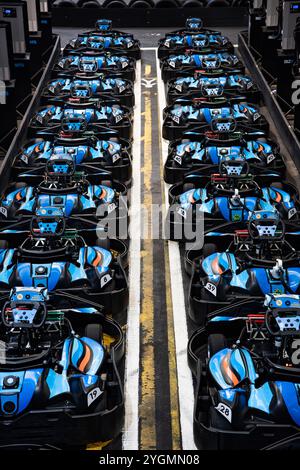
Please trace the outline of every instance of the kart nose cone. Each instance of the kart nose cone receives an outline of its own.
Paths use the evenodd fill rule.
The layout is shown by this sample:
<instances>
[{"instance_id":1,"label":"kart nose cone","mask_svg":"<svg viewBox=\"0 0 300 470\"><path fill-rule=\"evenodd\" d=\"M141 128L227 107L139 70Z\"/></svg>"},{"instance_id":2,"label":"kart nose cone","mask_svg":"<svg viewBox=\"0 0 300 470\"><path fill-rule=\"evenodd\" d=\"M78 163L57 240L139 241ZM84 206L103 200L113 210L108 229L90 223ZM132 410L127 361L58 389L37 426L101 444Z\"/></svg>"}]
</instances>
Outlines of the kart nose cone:
<instances>
[{"instance_id":1,"label":"kart nose cone","mask_svg":"<svg viewBox=\"0 0 300 470\"><path fill-rule=\"evenodd\" d=\"M18 387L19 383L19 378L15 376L6 376L3 381L3 388L6 389L14 389ZM9 403L8 401L7 403Z\"/></svg>"}]
</instances>

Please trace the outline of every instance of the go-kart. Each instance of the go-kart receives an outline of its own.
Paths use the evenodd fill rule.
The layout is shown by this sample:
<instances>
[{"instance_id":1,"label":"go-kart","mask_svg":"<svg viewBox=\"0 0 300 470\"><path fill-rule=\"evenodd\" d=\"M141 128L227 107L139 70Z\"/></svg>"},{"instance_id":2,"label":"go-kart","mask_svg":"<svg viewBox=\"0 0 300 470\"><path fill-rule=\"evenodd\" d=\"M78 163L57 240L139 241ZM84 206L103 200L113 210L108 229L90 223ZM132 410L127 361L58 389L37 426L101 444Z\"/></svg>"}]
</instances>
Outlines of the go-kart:
<instances>
[{"instance_id":1,"label":"go-kart","mask_svg":"<svg viewBox=\"0 0 300 470\"><path fill-rule=\"evenodd\" d=\"M269 126L268 122L256 106L244 102L242 97L235 100L227 100L222 97L214 100L199 99L189 100L178 100L172 105L165 107L163 115L163 137L168 140L174 140L180 138L184 133L193 131L204 134L212 130L216 133L233 132L237 129L241 131L245 130L246 132L259 130L268 132Z\"/></svg>"},{"instance_id":2,"label":"go-kart","mask_svg":"<svg viewBox=\"0 0 300 470\"><path fill-rule=\"evenodd\" d=\"M165 37L159 40L158 57L162 58L169 55L170 53L179 52L177 53L183 52L188 48L192 48L200 52L204 51L215 51L219 50L231 52L234 52L234 47L227 37L222 36L220 32L207 29L202 27L202 20L198 18L188 18L184 29L177 30L166 34Z\"/></svg>"},{"instance_id":3,"label":"go-kart","mask_svg":"<svg viewBox=\"0 0 300 470\"><path fill-rule=\"evenodd\" d=\"M168 82L167 87L167 100L168 104L172 104L178 99L184 98L189 99L204 97L210 98L223 96L229 98L242 95L246 97L247 101L254 103L258 103L260 99L260 92L250 77L239 73L225 74L227 75L217 74L204 74L200 71L196 71L194 75L176 78Z\"/></svg>"},{"instance_id":4,"label":"go-kart","mask_svg":"<svg viewBox=\"0 0 300 470\"><path fill-rule=\"evenodd\" d=\"M104 307L106 313L122 316L128 305L128 286L125 271L128 265L128 249L126 243L117 239L113 240L108 238L103 230L98 229L98 234L103 237L96 240L94 245L87 245L85 239L85 230L81 231L66 229L67 223L63 216L62 211L54 207L49 207L37 210L36 216L30 219L29 237L20 227L10 228L2 231L1 236L0 263L0 293L5 293L14 287L45 287L52 293L58 306L65 302L73 307L78 297L96 302ZM23 241L15 248L8 247L18 238ZM96 236L95 229L92 233ZM86 236L91 238L91 233ZM65 297L61 296L63 291Z\"/></svg>"},{"instance_id":5,"label":"go-kart","mask_svg":"<svg viewBox=\"0 0 300 470\"><path fill-rule=\"evenodd\" d=\"M300 331L300 295L283 295L269 294L259 302L250 299L242 305L234 304L218 311L210 319L206 327L195 332L190 339L188 347L189 364L196 379L194 419L194 435L197 446L201 449L252 449L295 450L300 448L300 409L298 397L300 380L299 357Z\"/></svg>"},{"instance_id":6,"label":"go-kart","mask_svg":"<svg viewBox=\"0 0 300 470\"><path fill-rule=\"evenodd\" d=\"M87 130L98 130L101 134L101 129L108 128L117 131L120 137L128 139L132 137L132 114L129 109L118 104L113 100L100 100L96 103L87 101L83 103L74 101L63 104L60 106L50 105L39 108L32 118L29 127L29 132L31 136L36 137L36 133L43 131L52 134L56 134L66 123L73 128L79 128L82 122L86 123Z\"/></svg>"},{"instance_id":7,"label":"go-kart","mask_svg":"<svg viewBox=\"0 0 300 470\"><path fill-rule=\"evenodd\" d=\"M53 165L46 166L49 171L39 185L31 186L25 183L12 183L0 200L0 214L2 227L7 229L13 225L13 228L28 229L32 217L39 211L46 215L49 208L54 208L60 211L67 220L68 228L90 228L95 229L96 226L104 226L110 223L111 229L116 231L116 236L121 233L124 238L127 227L128 212L127 207L127 190L125 185L112 179L110 173L104 170L98 171L98 185L92 184L85 178L84 174L69 174L64 168L69 165L73 168L73 161L71 157L64 157L63 161L58 162L58 167L63 166L62 171L53 170Z\"/></svg>"},{"instance_id":8,"label":"go-kart","mask_svg":"<svg viewBox=\"0 0 300 470\"><path fill-rule=\"evenodd\" d=\"M249 265L256 264L267 266L269 265L273 266L278 258L284 261L299 258L300 250L297 249L299 243L300 227L299 223L290 221L284 222L276 208L271 211L258 211L253 213L250 217L248 223L244 229L237 230L231 233L221 230L218 232L213 231L206 234L205 243L199 248L193 247L185 253L185 269L190 277L193 273L193 269L201 265L202 261L211 255L218 253L228 253L233 254L238 263L241 262Z\"/></svg>"},{"instance_id":9,"label":"go-kart","mask_svg":"<svg viewBox=\"0 0 300 470\"><path fill-rule=\"evenodd\" d=\"M135 68L136 64L135 59L122 55L113 55L109 52L103 53L90 52L89 54L76 54L76 53L61 57L58 61L53 70L54 76L67 74L69 78L70 74L76 74L80 77L92 77L97 78L96 74L103 74L103 73L111 75L117 74L133 82L135 79Z\"/></svg>"},{"instance_id":10,"label":"go-kart","mask_svg":"<svg viewBox=\"0 0 300 470\"><path fill-rule=\"evenodd\" d=\"M300 255L298 250L290 245L287 239L284 243L276 238L276 224L264 224L263 216L267 211L259 211L253 214L252 219L257 222L256 226L258 233L264 232L268 235L260 235L259 238L269 237L273 234L267 248L264 243L257 243L254 247L249 243L248 248L249 252L247 255L247 243L246 238L235 250L231 247L230 251L216 251L216 245L209 243L204 246L200 256L194 260L189 296L190 300L190 317L195 323L203 325L207 320L208 315L219 308L227 306L235 302L245 303L250 298L260 298L269 293L280 294L300 294ZM299 235L299 231L295 230L290 239L296 240ZM237 232L236 236L241 239L242 233ZM283 258L275 260L276 253ZM265 256L269 252L270 258ZM188 258L192 258L189 253Z\"/></svg>"},{"instance_id":11,"label":"go-kart","mask_svg":"<svg viewBox=\"0 0 300 470\"><path fill-rule=\"evenodd\" d=\"M299 221L299 196L297 190L292 184L278 182L278 175L266 172L254 177L247 173L240 173L242 165L234 160L225 158L220 163L220 173L204 177L201 171L187 175L182 183L174 184L169 191L169 197L170 207L168 211L166 228L169 239L179 241L191 241L199 236L204 236L213 231L220 233L233 233L237 230L244 229L253 212L262 210L267 211L277 210L284 221Z\"/></svg>"},{"instance_id":12,"label":"go-kart","mask_svg":"<svg viewBox=\"0 0 300 470\"><path fill-rule=\"evenodd\" d=\"M99 51L105 50L114 53L121 53L139 59L140 57L140 42L134 38L132 34L119 31L112 29L112 22L109 20L97 20L94 30L80 34L79 34L77 38L70 40L63 50L66 55L72 51L80 52Z\"/></svg>"},{"instance_id":13,"label":"go-kart","mask_svg":"<svg viewBox=\"0 0 300 470\"><path fill-rule=\"evenodd\" d=\"M63 77L59 77L49 82L45 88L42 97L42 103L48 104L55 100L67 100L71 98L94 100L105 98L118 100L123 105L129 107L134 107L134 98L133 83L118 76L106 76L103 74L97 78L83 78L71 77L67 78Z\"/></svg>"},{"instance_id":14,"label":"go-kart","mask_svg":"<svg viewBox=\"0 0 300 470\"><path fill-rule=\"evenodd\" d=\"M182 181L185 175L190 172L202 170L206 175L208 171L211 174L218 172L221 160L225 157L234 160L239 159L249 166L249 171L253 174L258 174L262 171L268 170L279 173L284 177L286 169L278 144L265 137L267 136L262 132L237 133L218 135L218 139L214 138L204 137L196 133L189 132L184 134L182 138L174 141L169 144L169 149L164 168L164 178L167 183L172 184Z\"/></svg>"},{"instance_id":15,"label":"go-kart","mask_svg":"<svg viewBox=\"0 0 300 470\"><path fill-rule=\"evenodd\" d=\"M82 34L77 37L70 40L64 49L64 54L68 54L73 51L77 53L88 53L91 51L108 51L114 54L125 54L138 60L140 57L139 41L135 40L132 35L115 37L112 35L108 35L102 36L98 34L96 35L86 35Z\"/></svg>"},{"instance_id":16,"label":"go-kart","mask_svg":"<svg viewBox=\"0 0 300 470\"><path fill-rule=\"evenodd\" d=\"M192 50L188 50L181 54L174 54L162 59L160 63L162 71L162 78L164 82L166 82L179 76L190 75L198 70L204 73L210 73L215 72L224 74L234 72L244 73L245 67L236 55L227 52L207 53L200 54Z\"/></svg>"},{"instance_id":17,"label":"go-kart","mask_svg":"<svg viewBox=\"0 0 300 470\"><path fill-rule=\"evenodd\" d=\"M61 309L53 306L51 296L44 287L31 287L13 287L8 296L0 298L2 303L0 333L1 342L0 353L0 441L1 445L17 444L21 445L26 443L56 445L60 448L69 448L82 447L90 442L110 440L118 436L122 429L124 416L124 403L122 387L118 367L124 353L124 338L121 327L114 321L109 319L93 306L79 301L75 308L65 307Z\"/></svg>"},{"instance_id":18,"label":"go-kart","mask_svg":"<svg viewBox=\"0 0 300 470\"><path fill-rule=\"evenodd\" d=\"M87 179L96 184L99 176L99 168L111 172L112 178L121 182L128 184L130 183L132 171L131 164L131 143L127 140L116 137L112 132L112 136L107 140L99 140L95 135L87 136L55 137L51 140L35 139L26 143L19 154L15 158L13 166L12 179L19 181L28 181L30 184L39 182L45 171L50 171L49 167L55 165L52 169L52 173L65 171L79 172L83 172L87 175Z\"/></svg>"}]
</instances>

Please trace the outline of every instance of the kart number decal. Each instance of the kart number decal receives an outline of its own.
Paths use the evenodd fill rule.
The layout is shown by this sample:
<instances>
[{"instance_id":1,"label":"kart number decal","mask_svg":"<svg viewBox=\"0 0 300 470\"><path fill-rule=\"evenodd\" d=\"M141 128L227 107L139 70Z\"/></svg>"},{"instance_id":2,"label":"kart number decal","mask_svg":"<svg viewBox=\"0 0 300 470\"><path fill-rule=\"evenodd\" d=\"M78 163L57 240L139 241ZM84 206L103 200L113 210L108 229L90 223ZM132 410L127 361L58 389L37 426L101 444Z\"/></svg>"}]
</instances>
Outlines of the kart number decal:
<instances>
[{"instance_id":1,"label":"kart number decal","mask_svg":"<svg viewBox=\"0 0 300 470\"><path fill-rule=\"evenodd\" d=\"M41 124L43 124L43 116L38 114L36 117L36 121L40 123Z\"/></svg>"},{"instance_id":2,"label":"kart number decal","mask_svg":"<svg viewBox=\"0 0 300 470\"><path fill-rule=\"evenodd\" d=\"M209 291L212 295L216 297L217 293L217 289L215 285L211 283L208 282L205 286L205 289Z\"/></svg>"},{"instance_id":3,"label":"kart number decal","mask_svg":"<svg viewBox=\"0 0 300 470\"><path fill-rule=\"evenodd\" d=\"M180 207L177 212L178 212L178 214L182 217L186 219L186 214L187 216L185 209L184 209Z\"/></svg>"},{"instance_id":4,"label":"kart number decal","mask_svg":"<svg viewBox=\"0 0 300 470\"><path fill-rule=\"evenodd\" d=\"M247 85L247 86L248 91L251 87L252 89L253 83L252 82L248 82Z\"/></svg>"},{"instance_id":5,"label":"kart number decal","mask_svg":"<svg viewBox=\"0 0 300 470\"><path fill-rule=\"evenodd\" d=\"M288 213L288 218L291 219L297 212L296 208L291 208Z\"/></svg>"},{"instance_id":6,"label":"kart number decal","mask_svg":"<svg viewBox=\"0 0 300 470\"><path fill-rule=\"evenodd\" d=\"M300 341L299 339L295 339L297 340L294 340L291 346L291 349L294 351L291 357L292 364L295 365L299 365L300 363Z\"/></svg>"},{"instance_id":7,"label":"kart number decal","mask_svg":"<svg viewBox=\"0 0 300 470\"><path fill-rule=\"evenodd\" d=\"M182 85L181 84L177 84L175 87L175 89L179 91L180 93L182 90Z\"/></svg>"},{"instance_id":8,"label":"kart number decal","mask_svg":"<svg viewBox=\"0 0 300 470\"><path fill-rule=\"evenodd\" d=\"M170 61L169 63L170 67L175 68L176 66L175 62L174 61Z\"/></svg>"},{"instance_id":9,"label":"kart number decal","mask_svg":"<svg viewBox=\"0 0 300 470\"><path fill-rule=\"evenodd\" d=\"M20 156L20 161L21 159L24 163L28 164L28 159L27 155L23 154Z\"/></svg>"},{"instance_id":10,"label":"kart number decal","mask_svg":"<svg viewBox=\"0 0 300 470\"><path fill-rule=\"evenodd\" d=\"M165 41L164 45L168 48L170 48L170 42L169 41Z\"/></svg>"},{"instance_id":11,"label":"kart number decal","mask_svg":"<svg viewBox=\"0 0 300 470\"><path fill-rule=\"evenodd\" d=\"M125 86L123 85L122 84L119 88L119 93L121 93L125 90Z\"/></svg>"},{"instance_id":12,"label":"kart number decal","mask_svg":"<svg viewBox=\"0 0 300 470\"><path fill-rule=\"evenodd\" d=\"M118 115L115 117L116 123L119 123L122 119L123 118L122 115Z\"/></svg>"},{"instance_id":13,"label":"kart number decal","mask_svg":"<svg viewBox=\"0 0 300 470\"><path fill-rule=\"evenodd\" d=\"M275 158L274 154L270 154L269 156L268 154L267 161L268 164L272 162Z\"/></svg>"},{"instance_id":14,"label":"kart number decal","mask_svg":"<svg viewBox=\"0 0 300 470\"><path fill-rule=\"evenodd\" d=\"M239 59L236 57L233 58L233 63L236 64L239 62Z\"/></svg>"},{"instance_id":15,"label":"kart number decal","mask_svg":"<svg viewBox=\"0 0 300 470\"><path fill-rule=\"evenodd\" d=\"M123 69L127 67L128 66L128 62L124 61L123 63L122 61L122 67Z\"/></svg>"},{"instance_id":16,"label":"kart number decal","mask_svg":"<svg viewBox=\"0 0 300 470\"><path fill-rule=\"evenodd\" d=\"M127 48L131 48L133 46L133 42L131 41L130 40L127 44Z\"/></svg>"},{"instance_id":17,"label":"kart number decal","mask_svg":"<svg viewBox=\"0 0 300 470\"><path fill-rule=\"evenodd\" d=\"M101 395L101 391L99 387L97 387L88 393L88 397L87 402L88 407Z\"/></svg>"},{"instance_id":18,"label":"kart number decal","mask_svg":"<svg viewBox=\"0 0 300 470\"><path fill-rule=\"evenodd\" d=\"M173 117L173 121L177 124L179 124L180 120L179 116L175 115Z\"/></svg>"},{"instance_id":19,"label":"kart number decal","mask_svg":"<svg viewBox=\"0 0 300 470\"><path fill-rule=\"evenodd\" d=\"M222 403L219 403L216 409L220 414L231 423L232 421L232 411L230 407Z\"/></svg>"},{"instance_id":20,"label":"kart number decal","mask_svg":"<svg viewBox=\"0 0 300 470\"><path fill-rule=\"evenodd\" d=\"M176 155L174 159L174 161L175 161L180 165L182 165L182 158L178 155Z\"/></svg>"},{"instance_id":21,"label":"kart number decal","mask_svg":"<svg viewBox=\"0 0 300 470\"><path fill-rule=\"evenodd\" d=\"M256 112L256 113L253 114L253 120L254 122L258 120L259 119L261 115L260 114Z\"/></svg>"},{"instance_id":22,"label":"kart number decal","mask_svg":"<svg viewBox=\"0 0 300 470\"><path fill-rule=\"evenodd\" d=\"M114 163L120 159L120 157L121 159L120 154L117 153L113 155L112 158L113 163Z\"/></svg>"},{"instance_id":23,"label":"kart number decal","mask_svg":"<svg viewBox=\"0 0 300 470\"><path fill-rule=\"evenodd\" d=\"M100 281L101 288L103 288L106 284L112 280L112 278L110 274L107 274L103 276Z\"/></svg>"},{"instance_id":24,"label":"kart number decal","mask_svg":"<svg viewBox=\"0 0 300 470\"><path fill-rule=\"evenodd\" d=\"M107 213L108 211L108 215L109 214L115 210L116 208L116 204L114 203L110 203L108 206Z\"/></svg>"},{"instance_id":25,"label":"kart number decal","mask_svg":"<svg viewBox=\"0 0 300 470\"><path fill-rule=\"evenodd\" d=\"M3 216L7 218L8 212L7 214L7 209L4 207L0 207L0 212Z\"/></svg>"}]
</instances>

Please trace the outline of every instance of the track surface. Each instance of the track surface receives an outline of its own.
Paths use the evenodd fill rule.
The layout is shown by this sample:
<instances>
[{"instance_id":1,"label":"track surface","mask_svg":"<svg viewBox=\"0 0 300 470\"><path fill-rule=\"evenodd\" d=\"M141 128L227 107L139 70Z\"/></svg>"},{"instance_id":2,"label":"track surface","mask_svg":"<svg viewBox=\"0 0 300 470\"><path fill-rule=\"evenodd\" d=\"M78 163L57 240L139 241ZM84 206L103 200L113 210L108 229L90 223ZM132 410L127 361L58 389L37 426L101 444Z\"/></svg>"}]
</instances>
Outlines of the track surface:
<instances>
[{"instance_id":1,"label":"track surface","mask_svg":"<svg viewBox=\"0 0 300 470\"><path fill-rule=\"evenodd\" d=\"M141 203L148 212L148 227L152 228L152 216L150 208L153 204L164 205L167 200L168 187L163 183L163 166L167 153L167 142L161 138L162 111L165 105L165 88L160 76L159 63L157 59L157 42L170 28L145 30L137 29L131 30L142 43L142 59L137 67L137 78L135 86L136 103L134 125L133 166L133 186L131 190L131 228L130 279L130 304L128 312L127 339L127 354L125 378L125 388L126 406L125 427L121 439L114 443L114 448L132 449L187 450L195 449L192 426L193 402L193 388L192 377L188 368L186 352L188 337L193 329L187 318L187 303L188 279L183 268L183 250L176 243L163 240L161 236L153 240L151 235L143 237L141 223ZM54 31L61 35L62 47L81 30L61 28ZM291 177L296 177L297 173L292 161L285 149L283 143L279 141ZM238 29L223 28L222 32L236 45ZM271 132L276 137L274 126L270 121ZM89 447L98 450L100 445L96 444ZM266 108L262 108L263 113L269 118Z\"/></svg>"}]
</instances>

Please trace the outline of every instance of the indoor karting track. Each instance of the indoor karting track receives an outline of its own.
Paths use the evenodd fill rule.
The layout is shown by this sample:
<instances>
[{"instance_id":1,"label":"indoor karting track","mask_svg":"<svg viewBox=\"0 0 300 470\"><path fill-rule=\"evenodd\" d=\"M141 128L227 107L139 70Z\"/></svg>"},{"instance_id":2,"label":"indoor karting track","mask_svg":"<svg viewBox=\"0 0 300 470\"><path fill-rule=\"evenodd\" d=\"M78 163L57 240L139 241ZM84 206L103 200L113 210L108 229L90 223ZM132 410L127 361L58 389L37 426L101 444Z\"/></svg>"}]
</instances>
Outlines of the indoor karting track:
<instances>
[{"instance_id":1,"label":"indoor karting track","mask_svg":"<svg viewBox=\"0 0 300 470\"><path fill-rule=\"evenodd\" d=\"M137 235L131 240L130 257L130 302L128 312L125 388L126 410L124 431L121 438L107 447L121 449L196 449L193 437L193 412L194 400L193 381L187 360L187 349L188 339L195 329L187 315L189 278L184 269L184 250L175 242L148 239L140 241L136 219L132 218L131 232ZM157 52L157 41L173 28L166 29L151 28L151 33L144 29L132 28L127 32L133 32L135 37L141 41L142 59L138 61L135 88L136 104L134 112L133 181L131 191L131 213L139 212L140 204L150 207L154 203L163 204L167 201L168 187L163 180L163 167L168 151L168 142L162 138L162 112L166 105L165 88L161 76ZM266 108L262 107L262 112L269 120L271 132L280 145L282 153L285 159L290 177L294 180L298 173L291 158L277 134ZM82 30L67 28L55 28L54 32L60 34L62 47ZM219 28L237 47L239 28ZM102 442L88 446L92 449L102 449ZM299 187L299 178L296 182Z\"/></svg>"}]
</instances>

